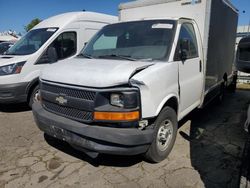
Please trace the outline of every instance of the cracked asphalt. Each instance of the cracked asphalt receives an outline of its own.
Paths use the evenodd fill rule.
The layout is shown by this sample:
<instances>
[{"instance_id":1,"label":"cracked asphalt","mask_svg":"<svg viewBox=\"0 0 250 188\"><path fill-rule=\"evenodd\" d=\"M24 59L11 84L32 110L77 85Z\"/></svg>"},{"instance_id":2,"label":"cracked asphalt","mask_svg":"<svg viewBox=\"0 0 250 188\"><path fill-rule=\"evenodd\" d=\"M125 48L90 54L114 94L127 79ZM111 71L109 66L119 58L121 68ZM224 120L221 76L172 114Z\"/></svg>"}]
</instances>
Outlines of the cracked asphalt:
<instances>
[{"instance_id":1,"label":"cracked asphalt","mask_svg":"<svg viewBox=\"0 0 250 188\"><path fill-rule=\"evenodd\" d=\"M246 110L250 100L250 92L246 90L239 90L234 93L227 93L224 101L220 105L213 103L201 110L192 112L191 114L179 123L179 130L175 146L167 159L160 163L156 164L151 164L146 161L140 156L121 156L99 155L97 159L91 159L83 153L73 149L67 144L44 135L36 126L33 120L32 113L25 105L6 105L0 107L0 188L39 187L131 187L150 187L181 188L188 187L197 188L204 187L208 188L227 187L233 188L239 186L243 152L247 136L243 129L244 122L246 118Z\"/></svg>"}]
</instances>

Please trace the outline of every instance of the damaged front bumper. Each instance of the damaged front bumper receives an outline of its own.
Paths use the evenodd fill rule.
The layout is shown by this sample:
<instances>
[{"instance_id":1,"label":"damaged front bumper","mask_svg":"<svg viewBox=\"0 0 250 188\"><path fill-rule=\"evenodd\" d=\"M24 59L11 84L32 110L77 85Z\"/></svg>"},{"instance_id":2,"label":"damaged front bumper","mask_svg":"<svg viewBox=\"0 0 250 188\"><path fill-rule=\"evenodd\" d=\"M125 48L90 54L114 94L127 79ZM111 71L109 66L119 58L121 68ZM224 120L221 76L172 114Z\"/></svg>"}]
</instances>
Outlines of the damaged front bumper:
<instances>
[{"instance_id":1,"label":"damaged front bumper","mask_svg":"<svg viewBox=\"0 0 250 188\"><path fill-rule=\"evenodd\" d=\"M152 142L154 130L149 128L150 129L140 130L136 128L121 128L109 127L94 125L90 125L82 123L60 116L47 111L42 107L39 102L34 103L32 108L33 112L34 118L38 127L44 132L59 139L67 142L74 147L87 153L89 152L104 153L108 154L125 155L135 155L143 153L147 151L149 147Z\"/></svg>"}]
</instances>

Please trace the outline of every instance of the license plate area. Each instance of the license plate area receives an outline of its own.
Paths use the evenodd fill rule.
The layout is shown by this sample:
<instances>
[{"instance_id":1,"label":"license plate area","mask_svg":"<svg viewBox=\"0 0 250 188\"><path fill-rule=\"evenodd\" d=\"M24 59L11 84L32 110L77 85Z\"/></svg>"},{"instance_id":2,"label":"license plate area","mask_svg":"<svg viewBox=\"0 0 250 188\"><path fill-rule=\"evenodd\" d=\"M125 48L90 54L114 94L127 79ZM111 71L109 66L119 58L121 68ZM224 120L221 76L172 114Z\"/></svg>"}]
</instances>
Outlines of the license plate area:
<instances>
[{"instance_id":1,"label":"license plate area","mask_svg":"<svg viewBox=\"0 0 250 188\"><path fill-rule=\"evenodd\" d=\"M52 136L58 139L65 141L70 141L70 137L68 133L69 132L61 128L57 127L53 125L51 125L50 128L50 132Z\"/></svg>"}]
</instances>

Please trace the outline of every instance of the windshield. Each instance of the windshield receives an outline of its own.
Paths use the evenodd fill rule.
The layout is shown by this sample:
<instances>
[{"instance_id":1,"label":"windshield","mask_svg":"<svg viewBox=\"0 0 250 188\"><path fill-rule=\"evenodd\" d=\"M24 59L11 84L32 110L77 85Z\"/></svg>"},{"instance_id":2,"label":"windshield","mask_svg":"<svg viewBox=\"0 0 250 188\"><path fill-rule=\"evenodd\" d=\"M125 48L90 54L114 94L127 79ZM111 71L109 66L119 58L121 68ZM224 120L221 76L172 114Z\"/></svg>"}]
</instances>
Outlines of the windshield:
<instances>
[{"instance_id":1,"label":"windshield","mask_svg":"<svg viewBox=\"0 0 250 188\"><path fill-rule=\"evenodd\" d=\"M41 29L38 29L32 30L29 32L23 37L5 53L8 55L28 55L33 53L37 51L52 35L56 32L57 28L45 28Z\"/></svg>"},{"instance_id":2,"label":"windshield","mask_svg":"<svg viewBox=\"0 0 250 188\"><path fill-rule=\"evenodd\" d=\"M0 43L0 54L2 54L10 48L13 44L14 43L4 42L2 43Z\"/></svg>"},{"instance_id":3,"label":"windshield","mask_svg":"<svg viewBox=\"0 0 250 188\"><path fill-rule=\"evenodd\" d=\"M175 21L169 20L149 20L145 21L138 21L122 23L114 24L106 26L96 34L89 43L84 49L81 54L83 57L90 58L117 58L131 60L160 60L167 59L169 55L172 44L176 24Z\"/></svg>"}]
</instances>

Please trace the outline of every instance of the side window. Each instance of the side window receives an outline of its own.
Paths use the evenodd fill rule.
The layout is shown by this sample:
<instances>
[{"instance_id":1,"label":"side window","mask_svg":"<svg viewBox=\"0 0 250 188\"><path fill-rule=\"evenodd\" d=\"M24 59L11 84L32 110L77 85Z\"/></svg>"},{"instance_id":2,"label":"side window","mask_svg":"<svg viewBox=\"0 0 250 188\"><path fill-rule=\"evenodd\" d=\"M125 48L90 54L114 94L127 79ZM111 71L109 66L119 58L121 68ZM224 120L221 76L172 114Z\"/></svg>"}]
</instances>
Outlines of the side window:
<instances>
[{"instance_id":1,"label":"side window","mask_svg":"<svg viewBox=\"0 0 250 188\"><path fill-rule=\"evenodd\" d=\"M50 45L39 60L38 60L37 64L40 64L53 63L59 60L61 60L72 56L76 53L77 47L77 37L76 32L65 32L61 34L50 44ZM52 55L52 59L51 57Z\"/></svg>"},{"instance_id":2,"label":"side window","mask_svg":"<svg viewBox=\"0 0 250 188\"><path fill-rule=\"evenodd\" d=\"M184 41L186 43L185 47L187 54L187 59L190 59L198 57L198 48L197 41L193 25L189 23L184 23L181 27L180 33L178 41L177 48L175 54L175 60L180 60L180 58L179 56L181 49L182 51L181 47Z\"/></svg>"}]
</instances>

